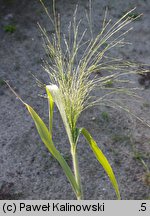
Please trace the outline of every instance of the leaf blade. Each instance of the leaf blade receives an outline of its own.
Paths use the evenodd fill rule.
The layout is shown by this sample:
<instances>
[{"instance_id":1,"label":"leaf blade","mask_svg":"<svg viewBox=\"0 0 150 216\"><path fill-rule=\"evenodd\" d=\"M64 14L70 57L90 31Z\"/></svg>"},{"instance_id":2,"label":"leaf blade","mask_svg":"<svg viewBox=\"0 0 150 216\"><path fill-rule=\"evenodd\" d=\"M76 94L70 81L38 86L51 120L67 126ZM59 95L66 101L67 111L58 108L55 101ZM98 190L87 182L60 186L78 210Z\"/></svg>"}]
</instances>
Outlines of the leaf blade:
<instances>
[{"instance_id":1,"label":"leaf blade","mask_svg":"<svg viewBox=\"0 0 150 216\"><path fill-rule=\"evenodd\" d=\"M49 91L52 96L55 103L60 113L61 117L63 121L63 123L65 127L68 137L70 144L74 143L73 142L73 139L70 127L68 121L67 116L66 114L64 105L62 99L61 95L60 90L56 85L47 85L46 87L48 91Z\"/></svg>"},{"instance_id":2,"label":"leaf blade","mask_svg":"<svg viewBox=\"0 0 150 216\"><path fill-rule=\"evenodd\" d=\"M110 164L109 163L107 159L103 153L100 149L95 141L90 134L85 128L81 128L80 130L81 132L84 136L88 142L91 148L97 159L104 169L108 176L114 188L118 199L122 199L120 197L120 194L118 184L116 180L115 176Z\"/></svg>"},{"instance_id":3,"label":"leaf blade","mask_svg":"<svg viewBox=\"0 0 150 216\"><path fill-rule=\"evenodd\" d=\"M75 180L75 178L69 166L63 157L60 153L56 148L53 143L51 135L42 119L39 116L34 110L33 108L28 105L29 104L24 103L28 110L36 126L36 127L41 139L50 152L57 160L61 166L66 176L71 184L72 187L76 195L77 194L79 193L79 189Z\"/></svg>"},{"instance_id":4,"label":"leaf blade","mask_svg":"<svg viewBox=\"0 0 150 216\"><path fill-rule=\"evenodd\" d=\"M46 92L48 97L49 111L49 130L52 136L52 129L53 121L53 117L54 103L53 98L50 92L47 88L46 86Z\"/></svg>"}]
</instances>

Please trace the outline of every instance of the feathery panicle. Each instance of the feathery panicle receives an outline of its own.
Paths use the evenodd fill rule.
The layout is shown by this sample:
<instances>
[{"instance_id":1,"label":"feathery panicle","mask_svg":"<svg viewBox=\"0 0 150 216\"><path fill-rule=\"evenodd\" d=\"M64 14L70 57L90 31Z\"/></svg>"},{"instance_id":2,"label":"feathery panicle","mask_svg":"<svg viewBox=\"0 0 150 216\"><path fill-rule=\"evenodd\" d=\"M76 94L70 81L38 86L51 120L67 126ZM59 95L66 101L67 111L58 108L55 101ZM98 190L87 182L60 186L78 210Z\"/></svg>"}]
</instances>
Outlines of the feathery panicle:
<instances>
[{"instance_id":1,"label":"feathery panicle","mask_svg":"<svg viewBox=\"0 0 150 216\"><path fill-rule=\"evenodd\" d=\"M124 36L133 28L126 29L126 26L132 22L135 19L128 15L133 12L135 8L128 12L115 23L111 24L111 20L106 19L107 14L107 10L106 10L101 31L99 33L96 37L93 37L92 26L90 25L91 38L85 42L85 35L87 32L86 28L79 37L79 29L81 21L80 19L77 23L77 6L73 16L73 20L69 23L68 30L68 35L61 35L60 22L60 17L56 13L55 8L53 8L54 15L54 19L53 23L55 27L55 33L49 38L46 30L39 25L43 35L44 40L44 44L48 58L44 63L44 69L49 75L51 83L57 85L60 90L69 124L72 129L75 129L77 120L81 112L88 107L101 101L103 97L92 101L90 96L90 92L98 86L102 89L111 91L104 96L104 99L108 94L119 93L130 93L127 90L119 87L111 88L106 88L106 84L112 80L119 83L126 82L128 81L122 79L123 75L135 73L137 70L137 65L127 62L123 62L122 59L114 58L107 56L108 51L113 48L123 46L127 44L124 40ZM95 72L104 73L104 76L96 76ZM78 55L82 48L84 51L79 59ZM92 23L91 16L88 19L88 23ZM90 16L91 14L91 7L90 9ZM48 13L47 9L45 8L47 13ZM51 16L49 15L50 19L51 21Z\"/></svg>"}]
</instances>

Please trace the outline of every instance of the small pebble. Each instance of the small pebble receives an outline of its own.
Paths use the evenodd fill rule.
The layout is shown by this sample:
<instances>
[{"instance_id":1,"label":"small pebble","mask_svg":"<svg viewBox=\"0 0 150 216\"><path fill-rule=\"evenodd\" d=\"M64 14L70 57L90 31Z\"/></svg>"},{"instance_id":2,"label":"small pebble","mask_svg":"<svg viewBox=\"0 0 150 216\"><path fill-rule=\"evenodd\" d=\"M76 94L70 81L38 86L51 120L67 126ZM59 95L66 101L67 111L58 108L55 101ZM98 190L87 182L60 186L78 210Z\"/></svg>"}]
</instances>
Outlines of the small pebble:
<instances>
[{"instance_id":1,"label":"small pebble","mask_svg":"<svg viewBox=\"0 0 150 216\"><path fill-rule=\"evenodd\" d=\"M4 20L6 20L6 21L13 18L13 14L10 13L8 14L5 16L4 15Z\"/></svg>"}]
</instances>

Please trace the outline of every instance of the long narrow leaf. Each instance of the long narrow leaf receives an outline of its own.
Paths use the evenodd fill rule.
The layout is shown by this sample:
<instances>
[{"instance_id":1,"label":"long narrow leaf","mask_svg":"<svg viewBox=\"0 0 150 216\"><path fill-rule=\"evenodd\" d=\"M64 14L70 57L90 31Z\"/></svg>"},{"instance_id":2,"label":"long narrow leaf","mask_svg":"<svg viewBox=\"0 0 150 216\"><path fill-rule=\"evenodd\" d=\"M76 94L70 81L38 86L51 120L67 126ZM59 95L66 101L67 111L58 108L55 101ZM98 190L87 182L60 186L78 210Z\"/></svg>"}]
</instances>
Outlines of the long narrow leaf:
<instances>
[{"instance_id":1,"label":"long narrow leaf","mask_svg":"<svg viewBox=\"0 0 150 216\"><path fill-rule=\"evenodd\" d=\"M46 87L48 92L49 91L50 91L50 95L51 94L56 105L59 111L65 127L69 140L70 143L73 143L73 140L71 131L67 118L63 102L61 96L59 88L55 85L47 85Z\"/></svg>"},{"instance_id":2,"label":"long narrow leaf","mask_svg":"<svg viewBox=\"0 0 150 216\"><path fill-rule=\"evenodd\" d=\"M53 119L53 115L54 103L53 98L50 92L47 88L46 86L46 92L48 97L49 111L49 130L52 136L52 131Z\"/></svg>"},{"instance_id":3,"label":"long narrow leaf","mask_svg":"<svg viewBox=\"0 0 150 216\"><path fill-rule=\"evenodd\" d=\"M56 148L53 143L51 135L47 128L45 124L39 116L33 109L33 108L28 105L29 104L24 103L26 106L33 119L36 126L36 127L41 139L52 155L57 159L64 171L66 175L66 176L71 184L74 191L77 195L79 192L79 190L77 184L75 180L75 178L70 168L65 160L60 153Z\"/></svg>"},{"instance_id":4,"label":"long narrow leaf","mask_svg":"<svg viewBox=\"0 0 150 216\"><path fill-rule=\"evenodd\" d=\"M95 141L90 134L85 128L81 128L80 130L81 132L84 136L88 142L91 148L97 159L100 163L106 172L109 177L112 184L114 188L118 199L120 199L120 194L117 182L113 171L107 159L100 149L99 148Z\"/></svg>"}]
</instances>

